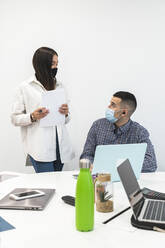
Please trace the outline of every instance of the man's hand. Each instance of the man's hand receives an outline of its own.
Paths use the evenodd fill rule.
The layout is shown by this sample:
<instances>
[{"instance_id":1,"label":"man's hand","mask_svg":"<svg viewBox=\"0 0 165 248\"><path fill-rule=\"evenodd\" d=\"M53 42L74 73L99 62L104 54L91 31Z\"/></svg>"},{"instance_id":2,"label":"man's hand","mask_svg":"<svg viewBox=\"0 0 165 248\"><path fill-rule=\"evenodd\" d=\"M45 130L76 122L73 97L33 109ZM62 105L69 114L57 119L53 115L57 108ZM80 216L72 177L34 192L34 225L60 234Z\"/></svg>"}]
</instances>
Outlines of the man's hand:
<instances>
[{"instance_id":1,"label":"man's hand","mask_svg":"<svg viewBox=\"0 0 165 248\"><path fill-rule=\"evenodd\" d=\"M91 164L90 169L91 174L93 169L93 164Z\"/></svg>"}]
</instances>

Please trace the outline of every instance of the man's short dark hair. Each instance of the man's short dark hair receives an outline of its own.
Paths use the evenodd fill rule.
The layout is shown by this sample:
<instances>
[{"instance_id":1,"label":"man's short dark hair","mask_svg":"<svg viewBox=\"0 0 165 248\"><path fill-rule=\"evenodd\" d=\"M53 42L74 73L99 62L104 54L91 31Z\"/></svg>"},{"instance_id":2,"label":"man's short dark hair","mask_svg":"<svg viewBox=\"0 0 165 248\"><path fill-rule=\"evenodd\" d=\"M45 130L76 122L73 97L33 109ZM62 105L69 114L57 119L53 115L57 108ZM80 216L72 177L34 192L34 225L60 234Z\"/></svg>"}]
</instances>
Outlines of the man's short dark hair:
<instances>
[{"instance_id":1,"label":"man's short dark hair","mask_svg":"<svg viewBox=\"0 0 165 248\"><path fill-rule=\"evenodd\" d=\"M128 106L129 108L130 115L132 115L134 111L135 111L137 106L137 102L135 96L131 93L123 91L118 91L120 92L117 92L112 96L120 98L122 100L121 103L122 104L124 104Z\"/></svg>"}]
</instances>

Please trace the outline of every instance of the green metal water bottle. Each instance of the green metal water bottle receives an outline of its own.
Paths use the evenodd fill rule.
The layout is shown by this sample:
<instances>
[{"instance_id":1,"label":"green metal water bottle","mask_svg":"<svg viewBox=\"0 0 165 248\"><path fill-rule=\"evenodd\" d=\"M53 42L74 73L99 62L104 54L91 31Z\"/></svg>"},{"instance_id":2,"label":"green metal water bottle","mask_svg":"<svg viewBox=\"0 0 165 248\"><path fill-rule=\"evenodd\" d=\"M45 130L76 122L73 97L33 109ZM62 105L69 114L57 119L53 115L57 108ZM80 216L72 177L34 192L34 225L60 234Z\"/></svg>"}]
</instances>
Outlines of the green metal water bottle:
<instances>
[{"instance_id":1,"label":"green metal water bottle","mask_svg":"<svg viewBox=\"0 0 165 248\"><path fill-rule=\"evenodd\" d=\"M80 162L80 171L77 182L76 191L76 198L75 202L76 210L76 229L80 231L89 231L93 230L94 226L94 187L91 174L90 171L90 166L91 164L89 160L85 159L81 159Z\"/></svg>"}]
</instances>

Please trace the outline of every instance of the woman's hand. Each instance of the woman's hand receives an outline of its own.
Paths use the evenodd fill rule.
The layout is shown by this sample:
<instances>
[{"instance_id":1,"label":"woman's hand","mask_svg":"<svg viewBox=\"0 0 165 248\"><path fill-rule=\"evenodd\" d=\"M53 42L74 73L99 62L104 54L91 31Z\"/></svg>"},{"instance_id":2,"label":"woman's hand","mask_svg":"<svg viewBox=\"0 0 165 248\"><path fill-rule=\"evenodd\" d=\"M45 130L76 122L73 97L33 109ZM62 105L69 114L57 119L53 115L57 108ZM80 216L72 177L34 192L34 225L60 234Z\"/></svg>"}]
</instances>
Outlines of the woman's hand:
<instances>
[{"instance_id":1,"label":"woman's hand","mask_svg":"<svg viewBox=\"0 0 165 248\"><path fill-rule=\"evenodd\" d=\"M60 108L59 107L59 111L61 114L65 114L66 118L68 116L69 110L68 105L66 104L62 104Z\"/></svg>"},{"instance_id":2,"label":"woman's hand","mask_svg":"<svg viewBox=\"0 0 165 248\"><path fill-rule=\"evenodd\" d=\"M31 116L34 121L39 120L45 117L49 112L49 110L45 108L40 108L36 109L32 114L31 112Z\"/></svg>"}]
</instances>

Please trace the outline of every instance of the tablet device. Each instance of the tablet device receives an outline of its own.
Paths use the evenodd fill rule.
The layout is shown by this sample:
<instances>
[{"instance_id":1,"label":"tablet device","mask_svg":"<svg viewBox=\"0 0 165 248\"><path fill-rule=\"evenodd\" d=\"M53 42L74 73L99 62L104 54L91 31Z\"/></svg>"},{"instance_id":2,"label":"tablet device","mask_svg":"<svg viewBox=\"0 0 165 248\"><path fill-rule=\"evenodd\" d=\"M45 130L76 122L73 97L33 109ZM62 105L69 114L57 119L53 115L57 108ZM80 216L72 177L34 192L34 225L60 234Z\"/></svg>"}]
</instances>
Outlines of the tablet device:
<instances>
[{"instance_id":1,"label":"tablet device","mask_svg":"<svg viewBox=\"0 0 165 248\"><path fill-rule=\"evenodd\" d=\"M93 169L92 173L110 173L112 181L120 181L120 179L117 170L117 166L127 159L129 159L136 177L138 179L139 179L142 168L147 145L146 143L139 143L137 144L120 144L104 145L100 145L96 147L95 156L94 158Z\"/></svg>"}]
</instances>

